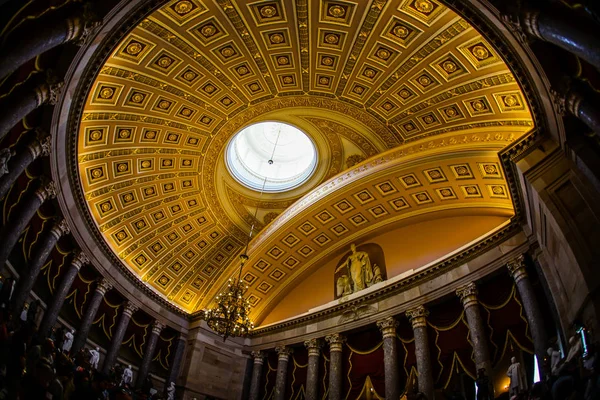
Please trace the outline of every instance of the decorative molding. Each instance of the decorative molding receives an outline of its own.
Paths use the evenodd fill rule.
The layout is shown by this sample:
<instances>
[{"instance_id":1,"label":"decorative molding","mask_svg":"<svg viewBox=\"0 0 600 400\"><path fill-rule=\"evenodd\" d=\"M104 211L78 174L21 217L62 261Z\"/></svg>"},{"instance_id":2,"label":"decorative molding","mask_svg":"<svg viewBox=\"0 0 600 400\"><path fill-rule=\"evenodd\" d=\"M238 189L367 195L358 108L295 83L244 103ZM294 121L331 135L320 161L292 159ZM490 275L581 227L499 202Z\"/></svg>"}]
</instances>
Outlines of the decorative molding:
<instances>
[{"instance_id":1,"label":"decorative molding","mask_svg":"<svg viewBox=\"0 0 600 400\"><path fill-rule=\"evenodd\" d=\"M509 262L506 265L511 275L515 281L517 284L520 280L528 278L526 270L525 260L524 255L521 255Z\"/></svg>"},{"instance_id":2,"label":"decorative molding","mask_svg":"<svg viewBox=\"0 0 600 400\"><path fill-rule=\"evenodd\" d=\"M70 234L71 230L66 219L61 219L55 223L51 230L52 234L54 234L58 240L59 239L64 235Z\"/></svg>"},{"instance_id":3,"label":"decorative molding","mask_svg":"<svg viewBox=\"0 0 600 400\"><path fill-rule=\"evenodd\" d=\"M160 333L166 326L164 323L158 320L155 320L152 325L152 333L157 335L161 334Z\"/></svg>"},{"instance_id":4,"label":"decorative molding","mask_svg":"<svg viewBox=\"0 0 600 400\"><path fill-rule=\"evenodd\" d=\"M57 190L56 185L53 181L50 181L44 184L43 185L43 186L36 190L35 195L39 198L42 203L47 199L49 198L51 199L55 198L57 194Z\"/></svg>"},{"instance_id":5,"label":"decorative molding","mask_svg":"<svg viewBox=\"0 0 600 400\"><path fill-rule=\"evenodd\" d=\"M293 350L291 347L283 346L279 346L275 348L275 350L278 354L278 360L288 361L290 355L293 354Z\"/></svg>"},{"instance_id":6,"label":"decorative molding","mask_svg":"<svg viewBox=\"0 0 600 400\"><path fill-rule=\"evenodd\" d=\"M379 328L382 334L384 340L387 338L396 336L396 329L400 323L393 317L388 317L384 319L376 322L377 327Z\"/></svg>"},{"instance_id":7,"label":"decorative molding","mask_svg":"<svg viewBox=\"0 0 600 400\"><path fill-rule=\"evenodd\" d=\"M78 270L80 270L83 265L91 263L87 255L83 251L79 250L77 250L73 259L71 262L71 266L72 265Z\"/></svg>"},{"instance_id":8,"label":"decorative molding","mask_svg":"<svg viewBox=\"0 0 600 400\"><path fill-rule=\"evenodd\" d=\"M113 286L108 280L104 278L98 284L95 290L103 296L110 290L114 287Z\"/></svg>"},{"instance_id":9,"label":"decorative molding","mask_svg":"<svg viewBox=\"0 0 600 400\"><path fill-rule=\"evenodd\" d=\"M123 313L123 314L129 316L127 317L131 317L139 308L138 306L129 301L127 301L124 306ZM182 337L180 334L180 338Z\"/></svg>"},{"instance_id":10,"label":"decorative molding","mask_svg":"<svg viewBox=\"0 0 600 400\"><path fill-rule=\"evenodd\" d=\"M253 351L252 350L251 355L254 359L254 364L257 365L263 365L264 361L264 359L266 356L265 352L261 351Z\"/></svg>"},{"instance_id":11,"label":"decorative molding","mask_svg":"<svg viewBox=\"0 0 600 400\"><path fill-rule=\"evenodd\" d=\"M315 338L304 341L304 345L308 350L308 355L309 357L314 356L319 357L320 355L321 348L323 347L323 343L322 339Z\"/></svg>"},{"instance_id":12,"label":"decorative molding","mask_svg":"<svg viewBox=\"0 0 600 400\"><path fill-rule=\"evenodd\" d=\"M457 289L456 288L456 293L463 305L465 309L471 306L478 304L477 294L478 294L477 286L473 281L467 284Z\"/></svg>"},{"instance_id":13,"label":"decorative molding","mask_svg":"<svg viewBox=\"0 0 600 400\"><path fill-rule=\"evenodd\" d=\"M346 341L346 337L341 334L337 333L333 333L335 334L328 335L325 337L325 341L329 344L330 350L330 352L341 352L342 350L343 345Z\"/></svg>"},{"instance_id":14,"label":"decorative molding","mask_svg":"<svg viewBox=\"0 0 600 400\"><path fill-rule=\"evenodd\" d=\"M340 324L347 323L345 322L355 321L369 315L377 313L378 309L377 304L370 305L368 304L364 304L360 305L351 306L349 310L344 311L338 322Z\"/></svg>"},{"instance_id":15,"label":"decorative molding","mask_svg":"<svg viewBox=\"0 0 600 400\"><path fill-rule=\"evenodd\" d=\"M427 324L426 319L429 315L429 311L422 305L406 311L406 315L409 319L412 325L413 329L421 327L426 327Z\"/></svg>"}]
</instances>

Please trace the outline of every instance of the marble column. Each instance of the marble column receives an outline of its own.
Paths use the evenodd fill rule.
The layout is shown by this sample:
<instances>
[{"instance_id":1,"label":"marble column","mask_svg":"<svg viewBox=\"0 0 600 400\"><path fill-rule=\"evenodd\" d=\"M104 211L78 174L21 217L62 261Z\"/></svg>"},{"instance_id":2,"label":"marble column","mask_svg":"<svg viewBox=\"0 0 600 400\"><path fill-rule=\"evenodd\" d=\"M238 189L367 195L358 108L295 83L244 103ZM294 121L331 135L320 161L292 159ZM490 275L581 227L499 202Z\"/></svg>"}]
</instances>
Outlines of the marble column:
<instances>
[{"instance_id":1,"label":"marble column","mask_svg":"<svg viewBox=\"0 0 600 400\"><path fill-rule=\"evenodd\" d=\"M127 328L133 313L138 310L138 307L129 301L124 304L123 312L122 312L111 340L110 346L107 352L104 362L102 370L103 373L108 374L116 360Z\"/></svg>"},{"instance_id":2,"label":"marble column","mask_svg":"<svg viewBox=\"0 0 600 400\"><path fill-rule=\"evenodd\" d=\"M78 6L67 8L70 12L66 13L61 9L44 13L34 20L25 23L8 34L0 48L0 80L13 72L28 61L39 55L44 53L51 49L68 42L74 42L79 45L87 43L100 23L95 15L91 13L89 7Z\"/></svg>"},{"instance_id":3,"label":"marble column","mask_svg":"<svg viewBox=\"0 0 600 400\"><path fill-rule=\"evenodd\" d=\"M37 134L23 150L16 154L11 156L7 161L6 166L6 173L1 176L0 181L0 199L4 198L17 179L32 162L40 156L48 156L50 152L50 143L51 137L48 135L41 135Z\"/></svg>"},{"instance_id":4,"label":"marble column","mask_svg":"<svg viewBox=\"0 0 600 400\"><path fill-rule=\"evenodd\" d=\"M515 282L525 313L531 335L533 340L534 350L538 360L538 365L541 367L546 353L546 345L548 340L544 325L544 321L530 280L526 271L525 260L523 254L506 264L508 269ZM542 374L542 367L539 372Z\"/></svg>"},{"instance_id":5,"label":"marble column","mask_svg":"<svg viewBox=\"0 0 600 400\"><path fill-rule=\"evenodd\" d=\"M306 400L318 400L319 372L320 353L322 346L322 341L319 339L311 339L304 342L304 344L308 350L308 366L307 370L306 393Z\"/></svg>"},{"instance_id":6,"label":"marble column","mask_svg":"<svg viewBox=\"0 0 600 400\"><path fill-rule=\"evenodd\" d=\"M563 101L565 110L567 111L587 125L596 135L600 136L600 94L592 89L591 89L581 82L573 82L570 87Z\"/></svg>"},{"instance_id":7,"label":"marble column","mask_svg":"<svg viewBox=\"0 0 600 400\"><path fill-rule=\"evenodd\" d=\"M3 243L0 247L0 266L4 265L8 259L22 232L27 226L33 216L46 199L56 197L55 185L52 181L46 184L42 184L40 188L33 193L27 193L23 195L15 210L13 210L7 222L0 231L0 243Z\"/></svg>"},{"instance_id":8,"label":"marble column","mask_svg":"<svg viewBox=\"0 0 600 400\"><path fill-rule=\"evenodd\" d=\"M383 338L384 362L385 386L385 399L399 399L401 392L400 387L398 365L397 351L396 330L398 323L393 317L389 317L376 323L382 334Z\"/></svg>"},{"instance_id":9,"label":"marble column","mask_svg":"<svg viewBox=\"0 0 600 400\"><path fill-rule=\"evenodd\" d=\"M575 10L561 4L554 4L538 9L525 9L520 16L520 20L525 32L541 40L549 42L573 54L600 69L600 44L597 39L597 34L600 30L600 24Z\"/></svg>"},{"instance_id":10,"label":"marble column","mask_svg":"<svg viewBox=\"0 0 600 400\"><path fill-rule=\"evenodd\" d=\"M174 354L173 359L170 366L169 375L165 385L164 395L167 399L167 390L171 382L177 383L177 378L179 374L181 365L183 358L187 337L180 333L176 341L177 341Z\"/></svg>"},{"instance_id":11,"label":"marble column","mask_svg":"<svg viewBox=\"0 0 600 400\"><path fill-rule=\"evenodd\" d=\"M144 349L144 354L142 362L138 371L136 382L136 388L141 388L147 376L149 370L150 364L154 356L155 351L158 339L161 331L165 328L164 324L157 320L153 324L151 333L147 343Z\"/></svg>"},{"instance_id":12,"label":"marble column","mask_svg":"<svg viewBox=\"0 0 600 400\"><path fill-rule=\"evenodd\" d=\"M112 285L105 279L103 279L98 283L84 314L79 328L76 333L71 350L71 354L75 354L84 347L89 331L105 294L107 292L112 289Z\"/></svg>"},{"instance_id":13,"label":"marble column","mask_svg":"<svg viewBox=\"0 0 600 400\"><path fill-rule=\"evenodd\" d=\"M473 346L474 358L477 372L480 369L485 369L485 374L490 378L493 373L485 326L481 314L479 304L477 297L477 288L475 283L472 282L457 289L456 292L462 303L467 321L471 340ZM493 385L489 388L493 391Z\"/></svg>"},{"instance_id":14,"label":"marble column","mask_svg":"<svg viewBox=\"0 0 600 400\"><path fill-rule=\"evenodd\" d=\"M65 219L61 219L53 225L49 231L41 233L35 245L28 264L20 273L19 279L14 291L12 302L12 310L15 315L21 312L42 268L58 241L62 236L70 233L70 229Z\"/></svg>"},{"instance_id":15,"label":"marble column","mask_svg":"<svg viewBox=\"0 0 600 400\"><path fill-rule=\"evenodd\" d=\"M278 354L278 363L277 367L275 387L274 400L284 400L285 396L286 383L287 375L287 368L290 355L293 353L293 349L285 346L279 346L275 348L275 349Z\"/></svg>"},{"instance_id":16,"label":"marble column","mask_svg":"<svg viewBox=\"0 0 600 400\"><path fill-rule=\"evenodd\" d=\"M0 115L0 140L22 119L34 110L43 104L55 105L64 84L52 76L48 76L43 82L38 83L36 77L32 78L23 84L17 87L8 95L0 99L0 109L3 111Z\"/></svg>"},{"instance_id":17,"label":"marble column","mask_svg":"<svg viewBox=\"0 0 600 400\"><path fill-rule=\"evenodd\" d=\"M346 340L345 337L338 333L334 333L325 337L325 341L329 344L330 358L330 372L329 383L328 398L331 400L342 400L342 354L343 344Z\"/></svg>"},{"instance_id":18,"label":"marble column","mask_svg":"<svg viewBox=\"0 0 600 400\"><path fill-rule=\"evenodd\" d=\"M40 337L44 338L48 336L52 328L55 324L66 297L76 276L83 265L89 263L89 259L82 251L78 251L61 278L59 285L56 289L50 302L48 307L45 312L38 331Z\"/></svg>"},{"instance_id":19,"label":"marble column","mask_svg":"<svg viewBox=\"0 0 600 400\"><path fill-rule=\"evenodd\" d=\"M265 355L262 351L254 351L251 353L254 360L252 374L249 397L249 400L259 400L260 386Z\"/></svg>"},{"instance_id":20,"label":"marble column","mask_svg":"<svg viewBox=\"0 0 600 400\"><path fill-rule=\"evenodd\" d=\"M417 365L418 381L418 389L430 400L434 400L434 386L430 350L429 348L426 319L429 313L424 306L418 306L405 312L411 322L414 334L415 342L415 349Z\"/></svg>"}]
</instances>

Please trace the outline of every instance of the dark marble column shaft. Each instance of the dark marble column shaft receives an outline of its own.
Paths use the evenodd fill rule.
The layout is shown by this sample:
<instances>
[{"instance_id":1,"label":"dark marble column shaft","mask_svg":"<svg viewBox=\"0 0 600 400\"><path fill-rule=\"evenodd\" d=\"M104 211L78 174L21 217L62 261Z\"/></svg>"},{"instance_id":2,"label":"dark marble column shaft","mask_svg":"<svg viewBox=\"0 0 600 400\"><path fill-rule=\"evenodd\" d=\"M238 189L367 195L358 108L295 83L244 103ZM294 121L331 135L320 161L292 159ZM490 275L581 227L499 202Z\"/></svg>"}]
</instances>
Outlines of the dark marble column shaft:
<instances>
[{"instance_id":1,"label":"dark marble column shaft","mask_svg":"<svg viewBox=\"0 0 600 400\"><path fill-rule=\"evenodd\" d=\"M489 349L488 340L486 333L484 322L481 315L479 304L477 297L478 292L475 283L472 282L457 289L456 293L461 300L463 306L469 329L471 341L473 345L474 358L477 371L483 368L487 376L491 377L493 373ZM494 389L493 385L489 385L492 395Z\"/></svg>"},{"instance_id":2,"label":"dark marble column shaft","mask_svg":"<svg viewBox=\"0 0 600 400\"><path fill-rule=\"evenodd\" d=\"M157 320L153 324L152 331L149 338L146 346L144 349L144 354L142 362L138 371L136 382L136 388L141 388L147 376L149 370L150 364L154 356L159 335L161 331L165 328L164 324Z\"/></svg>"},{"instance_id":3,"label":"dark marble column shaft","mask_svg":"<svg viewBox=\"0 0 600 400\"><path fill-rule=\"evenodd\" d=\"M66 297L76 276L83 265L90 262L84 252L79 251L76 255L63 275L58 286L55 291L48 307L45 312L38 331L41 338L43 338L48 336L52 328L55 324Z\"/></svg>"},{"instance_id":4,"label":"dark marble column shaft","mask_svg":"<svg viewBox=\"0 0 600 400\"><path fill-rule=\"evenodd\" d=\"M508 269L515 282L524 309L528 324L532 337L534 346L534 350L538 360L538 365L542 366L544 358L546 355L546 347L548 339L546 331L544 327L544 320L540 309L530 280L526 272L524 256L522 255L507 264ZM543 373L542 368L540 368L540 373Z\"/></svg>"},{"instance_id":5,"label":"dark marble column shaft","mask_svg":"<svg viewBox=\"0 0 600 400\"><path fill-rule=\"evenodd\" d=\"M590 88L579 82L575 82L571 87L567 93L565 100L565 106L566 110L586 124L596 135L600 135L600 94Z\"/></svg>"},{"instance_id":6,"label":"dark marble column shaft","mask_svg":"<svg viewBox=\"0 0 600 400\"><path fill-rule=\"evenodd\" d=\"M0 114L0 140L22 119L34 110L43 104L55 104L64 83L56 82L51 76L48 80L38 84L38 79L33 78L16 88L8 95L0 100L0 109L3 111Z\"/></svg>"},{"instance_id":7,"label":"dark marble column shaft","mask_svg":"<svg viewBox=\"0 0 600 400\"><path fill-rule=\"evenodd\" d=\"M167 388L171 381L177 383L177 378L179 374L185 348L187 337L181 334L180 334L177 340L175 351L172 362L170 366L169 375L166 386ZM166 396L166 389L165 394Z\"/></svg>"},{"instance_id":8,"label":"dark marble column shaft","mask_svg":"<svg viewBox=\"0 0 600 400\"><path fill-rule=\"evenodd\" d=\"M42 232L37 242L34 246L32 254L28 264L20 273L19 279L15 289L12 301L12 311L16 314L21 312L43 266L58 241L62 236L70 233L70 229L65 219L60 219L48 232Z\"/></svg>"},{"instance_id":9,"label":"dark marble column shaft","mask_svg":"<svg viewBox=\"0 0 600 400\"><path fill-rule=\"evenodd\" d=\"M253 365L252 376L250 387L249 400L259 400L260 386L262 375L265 354L260 351L253 351L252 355L254 359Z\"/></svg>"},{"instance_id":10,"label":"dark marble column shaft","mask_svg":"<svg viewBox=\"0 0 600 400\"><path fill-rule=\"evenodd\" d=\"M396 330L398 323L393 317L389 317L376 323L381 332L383 337L384 363L385 385L385 399L399 399L401 393L400 388L397 353Z\"/></svg>"},{"instance_id":11,"label":"dark marble column shaft","mask_svg":"<svg viewBox=\"0 0 600 400\"><path fill-rule=\"evenodd\" d=\"M278 363L277 367L275 387L274 400L285 400L285 392L287 376L287 368L290 355L293 353L293 349L284 346L280 346L275 349L278 354Z\"/></svg>"},{"instance_id":12,"label":"dark marble column shaft","mask_svg":"<svg viewBox=\"0 0 600 400\"><path fill-rule=\"evenodd\" d=\"M345 341L345 337L336 333L325 337L326 342L329 344L330 356L330 375L328 397L331 400L342 400L342 352L343 344Z\"/></svg>"},{"instance_id":13,"label":"dark marble column shaft","mask_svg":"<svg viewBox=\"0 0 600 400\"><path fill-rule=\"evenodd\" d=\"M306 386L306 400L317 400L318 398L319 370L320 354L322 346L321 340L317 339L312 339L304 342L304 344L308 350L308 362Z\"/></svg>"},{"instance_id":14,"label":"dark marble column shaft","mask_svg":"<svg viewBox=\"0 0 600 400\"><path fill-rule=\"evenodd\" d=\"M75 41L82 45L88 40L93 30L99 23L92 21L95 17L81 7L70 7L67 11L59 10L47 12L36 19L23 24L10 33L0 48L0 80L8 75L33 58L66 42Z\"/></svg>"},{"instance_id":15,"label":"dark marble column shaft","mask_svg":"<svg viewBox=\"0 0 600 400\"><path fill-rule=\"evenodd\" d=\"M123 311L119 319L108 350L104 362L102 370L103 373L107 374L116 361L125 333L133 314L139 308L130 302L126 302L124 305Z\"/></svg>"},{"instance_id":16,"label":"dark marble column shaft","mask_svg":"<svg viewBox=\"0 0 600 400\"><path fill-rule=\"evenodd\" d=\"M411 322L414 334L415 342L415 349L417 365L418 381L418 385L419 391L425 394L426 398L430 400L434 400L434 386L430 352L428 340L426 316L428 316L428 312L424 306L420 306L407 311L406 314Z\"/></svg>"},{"instance_id":17,"label":"dark marble column shaft","mask_svg":"<svg viewBox=\"0 0 600 400\"><path fill-rule=\"evenodd\" d=\"M529 34L537 38L551 43L573 54L586 61L600 70L600 43L597 39L597 34L600 30L600 24L592 19L568 7L555 3L542 9L529 9L524 11L521 16L525 31Z\"/></svg>"},{"instance_id":18,"label":"dark marble column shaft","mask_svg":"<svg viewBox=\"0 0 600 400\"><path fill-rule=\"evenodd\" d=\"M4 198L17 179L32 162L40 156L48 156L50 151L50 136L45 136L41 139L33 138L32 142L24 149L10 158L8 161L7 166L8 172L3 175L0 179L0 199Z\"/></svg>"},{"instance_id":19,"label":"dark marble column shaft","mask_svg":"<svg viewBox=\"0 0 600 400\"><path fill-rule=\"evenodd\" d=\"M12 211L8 221L0 231L0 243L3 243L0 247L0 266L4 265L23 231L29 223L32 217L47 198L54 198L56 194L53 181L41 187L33 193L26 193L21 199L16 209Z\"/></svg>"},{"instance_id":20,"label":"dark marble column shaft","mask_svg":"<svg viewBox=\"0 0 600 400\"><path fill-rule=\"evenodd\" d=\"M79 328L76 333L71 350L71 354L75 354L84 347L91 326L106 292L112 289L112 285L105 279L102 279L98 284L86 309Z\"/></svg>"}]
</instances>

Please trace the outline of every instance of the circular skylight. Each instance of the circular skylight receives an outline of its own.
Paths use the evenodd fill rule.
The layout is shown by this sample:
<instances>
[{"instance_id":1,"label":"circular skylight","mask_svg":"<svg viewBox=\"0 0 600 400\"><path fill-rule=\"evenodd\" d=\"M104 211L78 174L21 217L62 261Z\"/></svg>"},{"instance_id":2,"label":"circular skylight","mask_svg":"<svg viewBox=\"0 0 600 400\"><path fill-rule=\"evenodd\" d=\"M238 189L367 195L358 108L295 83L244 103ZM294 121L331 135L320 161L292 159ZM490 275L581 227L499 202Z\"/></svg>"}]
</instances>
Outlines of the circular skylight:
<instances>
[{"instance_id":1,"label":"circular skylight","mask_svg":"<svg viewBox=\"0 0 600 400\"><path fill-rule=\"evenodd\" d=\"M264 192L280 192L292 189L307 181L314 171L317 161L317 156L315 146L309 137L299 129L288 124L277 122L262 122L248 126L235 135L229 143L226 152L226 164L231 174L242 184L251 189L259 191L264 187Z\"/></svg>"}]
</instances>

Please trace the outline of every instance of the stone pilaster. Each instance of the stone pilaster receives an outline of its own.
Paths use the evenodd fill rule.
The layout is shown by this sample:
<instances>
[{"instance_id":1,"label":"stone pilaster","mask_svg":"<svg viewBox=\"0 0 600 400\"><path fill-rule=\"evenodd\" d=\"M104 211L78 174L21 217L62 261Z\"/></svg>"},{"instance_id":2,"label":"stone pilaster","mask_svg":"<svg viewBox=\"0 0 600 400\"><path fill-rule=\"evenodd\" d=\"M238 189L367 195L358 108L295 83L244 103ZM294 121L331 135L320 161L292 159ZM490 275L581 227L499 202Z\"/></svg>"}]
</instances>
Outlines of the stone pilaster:
<instances>
[{"instance_id":1,"label":"stone pilaster","mask_svg":"<svg viewBox=\"0 0 600 400\"><path fill-rule=\"evenodd\" d=\"M42 267L48 258L54 247L58 241L62 236L70 233L70 229L65 219L62 219L53 225L49 231L42 233L35 246L28 264L24 271L20 272L19 280L14 292L12 309L14 313L20 313L37 279Z\"/></svg>"},{"instance_id":2,"label":"stone pilaster","mask_svg":"<svg viewBox=\"0 0 600 400\"><path fill-rule=\"evenodd\" d=\"M177 378L179 374L184 353L187 337L182 334L180 334L178 338L173 359L170 366L169 375L167 380L165 384L164 396L167 397L167 389L172 381L177 385Z\"/></svg>"},{"instance_id":3,"label":"stone pilaster","mask_svg":"<svg viewBox=\"0 0 600 400\"><path fill-rule=\"evenodd\" d=\"M28 224L33 216L46 199L56 197L55 187L53 182L48 182L32 193L25 194L9 217L8 222L4 225L0 231L0 243L3 243L0 247L0 267L5 264L11 252L18 240L21 234Z\"/></svg>"},{"instance_id":4,"label":"stone pilaster","mask_svg":"<svg viewBox=\"0 0 600 400\"><path fill-rule=\"evenodd\" d=\"M547 335L544 326L544 321L530 280L526 271L525 260L523 255L521 255L508 263L507 267L516 284L519 295L521 299L533 341L535 353L537 357L539 366L543 366L543 361L546 354ZM540 367L540 374L542 374L542 370Z\"/></svg>"},{"instance_id":5,"label":"stone pilaster","mask_svg":"<svg viewBox=\"0 0 600 400\"><path fill-rule=\"evenodd\" d=\"M329 389L328 391L330 400L341 400L342 396L342 356L343 344L346 340L345 337L338 333L334 333L325 337L326 342L329 344L330 356L330 374Z\"/></svg>"},{"instance_id":6,"label":"stone pilaster","mask_svg":"<svg viewBox=\"0 0 600 400\"><path fill-rule=\"evenodd\" d=\"M317 400L318 396L318 387L319 365L321 349L323 345L321 339L311 339L304 342L305 347L308 349L308 365L307 372L306 395L306 400Z\"/></svg>"},{"instance_id":7,"label":"stone pilaster","mask_svg":"<svg viewBox=\"0 0 600 400\"><path fill-rule=\"evenodd\" d=\"M274 348L278 354L278 361L276 378L274 398L276 400L285 400L285 391L287 375L287 368L290 355L293 353L293 349L285 346L281 346Z\"/></svg>"},{"instance_id":8,"label":"stone pilaster","mask_svg":"<svg viewBox=\"0 0 600 400\"><path fill-rule=\"evenodd\" d=\"M265 355L262 351L254 351L251 353L254 360L253 365L252 376L249 396L249 400L259 400L260 386Z\"/></svg>"},{"instance_id":9,"label":"stone pilaster","mask_svg":"<svg viewBox=\"0 0 600 400\"><path fill-rule=\"evenodd\" d=\"M427 399L434 399L434 385L432 371L431 358L428 340L427 327L427 323L426 319L429 313L424 306L419 306L405 312L411 322L414 334L415 342L415 349L417 365L418 381L418 387L420 392L424 393Z\"/></svg>"},{"instance_id":10,"label":"stone pilaster","mask_svg":"<svg viewBox=\"0 0 600 400\"><path fill-rule=\"evenodd\" d=\"M38 331L41 338L43 338L48 336L52 328L55 324L66 297L71 286L81 267L89 262L88 257L82 251L78 251L65 272L61 278L59 285L56 289L44 315Z\"/></svg>"},{"instance_id":11,"label":"stone pilaster","mask_svg":"<svg viewBox=\"0 0 600 400\"><path fill-rule=\"evenodd\" d=\"M103 367L102 372L106 374L110 371L116 360L128 325L133 314L138 310L137 306L130 302L126 302L124 306L123 311L120 317L113 335L111 343L106 355Z\"/></svg>"},{"instance_id":12,"label":"stone pilaster","mask_svg":"<svg viewBox=\"0 0 600 400\"><path fill-rule=\"evenodd\" d=\"M112 289L112 285L106 279L102 279L98 284L87 307L79 328L76 333L71 351L71 354L76 354L81 349L82 349L86 341L90 328L106 292Z\"/></svg>"},{"instance_id":13,"label":"stone pilaster","mask_svg":"<svg viewBox=\"0 0 600 400\"><path fill-rule=\"evenodd\" d=\"M154 356L159 335L165 326L161 321L156 320L153 324L151 333L147 343L144 349L144 354L142 362L138 371L136 382L136 388L141 388L147 376L149 370L150 364Z\"/></svg>"},{"instance_id":14,"label":"stone pilaster","mask_svg":"<svg viewBox=\"0 0 600 400\"><path fill-rule=\"evenodd\" d=\"M482 318L477 297L477 288L475 283L472 282L457 289L456 292L462 303L469 328L470 336L473 347L476 370L485 369L485 374L490 378L493 372L489 350L488 341L488 337L486 333L484 322ZM491 394L493 392L493 385L490 385Z\"/></svg>"},{"instance_id":15,"label":"stone pilaster","mask_svg":"<svg viewBox=\"0 0 600 400\"><path fill-rule=\"evenodd\" d=\"M389 317L377 322L377 325L381 332L383 337L384 363L385 385L385 399L398 399L400 396L400 384L399 379L397 351L396 330L398 323L393 317Z\"/></svg>"},{"instance_id":16,"label":"stone pilaster","mask_svg":"<svg viewBox=\"0 0 600 400\"><path fill-rule=\"evenodd\" d=\"M6 165L7 171L0 179L0 199L4 198L17 179L32 162L40 156L48 156L50 152L50 143L51 137L43 132L38 132L25 149L11 156Z\"/></svg>"}]
</instances>

